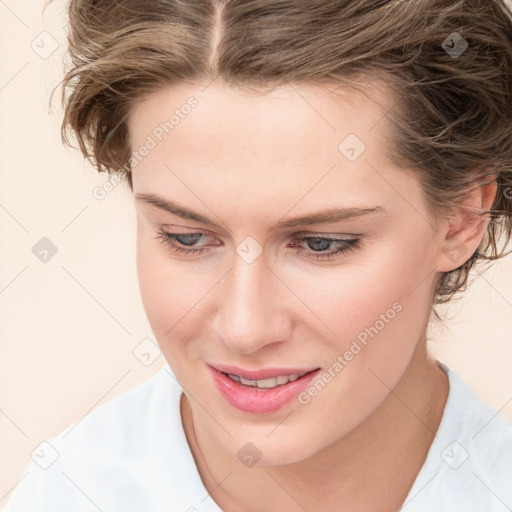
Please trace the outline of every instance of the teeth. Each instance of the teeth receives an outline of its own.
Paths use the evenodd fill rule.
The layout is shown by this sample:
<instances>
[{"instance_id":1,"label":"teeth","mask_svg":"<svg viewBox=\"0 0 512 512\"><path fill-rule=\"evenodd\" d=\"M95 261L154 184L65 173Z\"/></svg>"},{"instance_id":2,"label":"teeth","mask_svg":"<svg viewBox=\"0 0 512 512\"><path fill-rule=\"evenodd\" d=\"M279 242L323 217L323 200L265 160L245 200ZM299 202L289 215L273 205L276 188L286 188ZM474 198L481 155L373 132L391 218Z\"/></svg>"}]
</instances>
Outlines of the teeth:
<instances>
[{"instance_id":1,"label":"teeth","mask_svg":"<svg viewBox=\"0 0 512 512\"><path fill-rule=\"evenodd\" d=\"M277 385L281 385L285 384L289 382L289 377L283 376L279 376L275 378ZM266 379L269 380L274 380L272 379ZM260 385L259 387L261 387Z\"/></svg>"},{"instance_id":2,"label":"teeth","mask_svg":"<svg viewBox=\"0 0 512 512\"><path fill-rule=\"evenodd\" d=\"M269 378L256 381L256 384L258 388L260 388L267 389L276 387L278 384L278 377L275 378ZM287 383L288 379L285 377L284 377Z\"/></svg>"},{"instance_id":3,"label":"teeth","mask_svg":"<svg viewBox=\"0 0 512 512\"><path fill-rule=\"evenodd\" d=\"M262 379L258 380L254 380L246 379L236 375L232 374L227 374L230 378L236 382L243 384L243 385L255 387L263 389L268 389L272 388L292 382L306 374L304 373L300 374L294 374L286 376L279 376L272 378Z\"/></svg>"}]
</instances>

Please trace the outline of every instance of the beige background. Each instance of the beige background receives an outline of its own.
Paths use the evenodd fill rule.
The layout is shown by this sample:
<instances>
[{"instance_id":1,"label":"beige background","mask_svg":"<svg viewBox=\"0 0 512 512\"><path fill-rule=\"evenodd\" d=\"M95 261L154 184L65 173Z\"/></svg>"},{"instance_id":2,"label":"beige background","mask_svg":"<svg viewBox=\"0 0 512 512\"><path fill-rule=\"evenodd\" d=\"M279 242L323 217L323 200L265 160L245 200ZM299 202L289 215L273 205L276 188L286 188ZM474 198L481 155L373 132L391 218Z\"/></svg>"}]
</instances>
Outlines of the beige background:
<instances>
[{"instance_id":1,"label":"beige background","mask_svg":"<svg viewBox=\"0 0 512 512\"><path fill-rule=\"evenodd\" d=\"M163 356L153 349L155 360L147 366L134 355L146 350L154 338L140 301L135 264L135 219L133 202L128 185L120 184L102 200L93 198L92 189L106 182L106 176L97 174L76 151L65 149L60 142L60 109L56 92L54 116L48 114L49 93L62 77L64 45L64 2L60 0L42 16L43 1L17 2L13 0L1 0L0 4L2 65L0 69L0 250L0 344L0 507L4 505L28 465L32 453L43 441L52 437L99 406L150 377L164 365ZM432 330L431 351L461 375L482 399L490 404L512 424L512 260L511 254L477 279L463 300L450 308L452 318L448 328ZM57 247L57 254L42 263L31 250L44 236ZM53 37L60 45L51 56Z\"/></svg>"}]
</instances>

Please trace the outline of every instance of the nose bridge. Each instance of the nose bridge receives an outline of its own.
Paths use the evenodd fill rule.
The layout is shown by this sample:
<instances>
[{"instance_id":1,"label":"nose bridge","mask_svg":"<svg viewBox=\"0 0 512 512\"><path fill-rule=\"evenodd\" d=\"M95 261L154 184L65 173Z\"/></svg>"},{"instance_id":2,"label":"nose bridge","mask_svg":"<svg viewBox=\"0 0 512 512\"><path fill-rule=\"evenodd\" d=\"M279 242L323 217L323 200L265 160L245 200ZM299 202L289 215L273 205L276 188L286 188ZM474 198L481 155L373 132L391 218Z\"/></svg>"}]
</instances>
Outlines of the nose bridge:
<instances>
[{"instance_id":1,"label":"nose bridge","mask_svg":"<svg viewBox=\"0 0 512 512\"><path fill-rule=\"evenodd\" d=\"M279 303L279 293L276 286L277 278L267 266L266 261L262 254L250 264L237 254L234 261L234 267L225 280L215 322L216 333L231 350L242 353L249 353L257 351L265 345L286 339L290 333L284 330L283 310Z\"/></svg>"}]
</instances>

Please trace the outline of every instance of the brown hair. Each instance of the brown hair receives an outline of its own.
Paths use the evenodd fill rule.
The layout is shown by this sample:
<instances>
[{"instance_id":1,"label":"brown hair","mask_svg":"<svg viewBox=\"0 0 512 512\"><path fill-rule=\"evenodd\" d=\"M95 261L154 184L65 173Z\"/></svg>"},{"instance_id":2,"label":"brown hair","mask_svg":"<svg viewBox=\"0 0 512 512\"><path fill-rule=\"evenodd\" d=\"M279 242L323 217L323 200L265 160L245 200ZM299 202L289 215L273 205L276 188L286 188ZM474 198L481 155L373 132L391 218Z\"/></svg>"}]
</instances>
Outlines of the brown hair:
<instances>
[{"instance_id":1,"label":"brown hair","mask_svg":"<svg viewBox=\"0 0 512 512\"><path fill-rule=\"evenodd\" d=\"M127 119L134 104L155 91L180 82L209 82L219 78L230 86L262 88L287 83L337 83L364 89L365 85L383 82L391 93L386 115L389 124L387 155L396 165L416 171L433 215L446 213L482 179L496 179L498 190L491 210L476 213L489 216L489 224L479 248L463 265L440 276L433 304L447 303L456 293L466 289L469 273L476 263L501 258L512 234L512 18L504 0L308 0L245 0L241 1L175 0L69 0L68 15L70 23L68 39L72 66L63 78L62 101L65 107L61 131L63 142L69 146L68 129L75 133L80 149L98 171L117 172L125 167L131 156ZM504 243L501 253L496 244L501 237ZM131 172L125 173L132 192ZM433 307L434 318L441 319Z\"/></svg>"}]
</instances>

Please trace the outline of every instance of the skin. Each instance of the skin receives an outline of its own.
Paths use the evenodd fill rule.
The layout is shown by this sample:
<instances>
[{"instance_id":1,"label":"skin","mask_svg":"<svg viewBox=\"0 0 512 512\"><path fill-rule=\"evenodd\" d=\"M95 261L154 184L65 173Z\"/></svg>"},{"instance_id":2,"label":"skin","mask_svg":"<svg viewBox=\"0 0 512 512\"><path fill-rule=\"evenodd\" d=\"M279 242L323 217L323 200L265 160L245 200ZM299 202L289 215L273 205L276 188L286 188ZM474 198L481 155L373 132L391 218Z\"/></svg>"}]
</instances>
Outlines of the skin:
<instances>
[{"instance_id":1,"label":"skin","mask_svg":"<svg viewBox=\"0 0 512 512\"><path fill-rule=\"evenodd\" d=\"M489 219L468 215L462 207L489 208L497 191L494 184L476 188L473 194L444 217L432 217L416 175L391 163L384 154L387 127L383 107L389 99L384 88L365 95L353 90L314 85L285 85L264 94L232 89L218 81L209 85L183 84L168 87L136 104L129 119L131 148L140 148L154 128L193 95L199 103L133 170L133 193L155 193L215 220L217 227L182 218L136 198L137 266L142 299L150 324L164 355L184 391L181 403L182 423L203 484L224 511L341 510L390 511L399 509L424 462L441 419L448 394L448 378L426 352L426 331L434 290L441 273L458 267L478 248ZM248 369L314 367L328 369L366 327L371 326L397 301L403 309L305 406L296 400L275 413L251 414L232 408L217 391L204 363L224 363ZM269 230L278 221L332 207L371 207L382 206L380 213L318 225L303 225L274 232ZM360 247L327 261L317 261L310 255L333 252L338 244L317 247L303 239L301 255L291 242L295 237L321 235L344 237L362 236ZM181 247L206 247L205 254L189 256L175 253L157 237L160 229L176 233L207 233L197 240L182 238ZM338 144L351 132L364 142L366 150L352 163L338 149ZM235 251L248 235L256 240L263 251L250 265ZM237 452L250 441L262 454L256 465L247 468L237 457ZM462 248L456 259L449 250Z\"/></svg>"}]
</instances>

